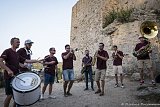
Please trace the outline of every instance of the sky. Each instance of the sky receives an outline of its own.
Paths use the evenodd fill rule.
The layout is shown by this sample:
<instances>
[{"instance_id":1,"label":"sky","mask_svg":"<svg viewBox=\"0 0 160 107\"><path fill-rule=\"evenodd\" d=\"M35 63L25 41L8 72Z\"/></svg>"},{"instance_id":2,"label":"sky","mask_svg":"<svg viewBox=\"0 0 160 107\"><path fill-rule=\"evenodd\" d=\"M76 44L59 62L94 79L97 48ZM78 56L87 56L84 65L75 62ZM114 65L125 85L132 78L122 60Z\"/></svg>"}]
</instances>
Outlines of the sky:
<instances>
[{"instance_id":1,"label":"sky","mask_svg":"<svg viewBox=\"0 0 160 107\"><path fill-rule=\"evenodd\" d=\"M11 47L10 43L10 39L14 37L18 37L20 40L20 48L25 46L24 45L24 41L28 39L31 39L34 43L31 49L33 53L32 58L33 59L42 58L47 55L49 54L49 48L54 47L56 48L56 53L55 55L60 62L62 61L61 57L61 53L65 51L64 45L69 44L70 44L70 39L71 21L72 7L75 5L78 0L0 0L0 50L0 54L6 49Z\"/></svg>"}]
</instances>

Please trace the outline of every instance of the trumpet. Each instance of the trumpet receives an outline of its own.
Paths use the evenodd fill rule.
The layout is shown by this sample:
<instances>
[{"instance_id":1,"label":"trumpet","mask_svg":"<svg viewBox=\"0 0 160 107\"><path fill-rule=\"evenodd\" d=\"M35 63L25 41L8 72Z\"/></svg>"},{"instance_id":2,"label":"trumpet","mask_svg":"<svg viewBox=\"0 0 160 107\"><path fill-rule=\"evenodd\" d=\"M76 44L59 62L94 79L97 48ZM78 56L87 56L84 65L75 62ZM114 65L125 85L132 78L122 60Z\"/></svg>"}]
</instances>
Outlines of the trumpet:
<instances>
[{"instance_id":1,"label":"trumpet","mask_svg":"<svg viewBox=\"0 0 160 107\"><path fill-rule=\"evenodd\" d=\"M116 50L112 56L114 61L117 57L117 51Z\"/></svg>"},{"instance_id":2,"label":"trumpet","mask_svg":"<svg viewBox=\"0 0 160 107\"><path fill-rule=\"evenodd\" d=\"M92 62L92 66L94 66L97 60L97 57L98 51L96 51L93 58Z\"/></svg>"},{"instance_id":3,"label":"trumpet","mask_svg":"<svg viewBox=\"0 0 160 107\"><path fill-rule=\"evenodd\" d=\"M72 49L71 47L70 52L73 53L75 52L78 51L78 48Z\"/></svg>"}]
</instances>

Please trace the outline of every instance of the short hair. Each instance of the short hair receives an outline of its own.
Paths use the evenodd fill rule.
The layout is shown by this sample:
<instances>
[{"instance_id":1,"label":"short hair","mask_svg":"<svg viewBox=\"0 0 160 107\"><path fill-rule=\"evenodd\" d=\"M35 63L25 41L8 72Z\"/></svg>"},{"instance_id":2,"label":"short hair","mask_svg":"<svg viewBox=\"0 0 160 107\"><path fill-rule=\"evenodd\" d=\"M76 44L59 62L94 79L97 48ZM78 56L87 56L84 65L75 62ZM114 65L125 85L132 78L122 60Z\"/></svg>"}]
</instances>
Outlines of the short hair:
<instances>
[{"instance_id":1,"label":"short hair","mask_svg":"<svg viewBox=\"0 0 160 107\"><path fill-rule=\"evenodd\" d=\"M15 39L19 40L19 38L13 37L15 38L11 38L10 42L11 46L13 44Z\"/></svg>"},{"instance_id":2,"label":"short hair","mask_svg":"<svg viewBox=\"0 0 160 107\"><path fill-rule=\"evenodd\" d=\"M54 47L51 47L49 50L49 52L53 50L51 49L54 49Z\"/></svg>"},{"instance_id":3,"label":"short hair","mask_svg":"<svg viewBox=\"0 0 160 107\"><path fill-rule=\"evenodd\" d=\"M85 52L88 51L89 52L88 48L87 50L86 48Z\"/></svg>"},{"instance_id":4,"label":"short hair","mask_svg":"<svg viewBox=\"0 0 160 107\"><path fill-rule=\"evenodd\" d=\"M65 44L65 50L66 48L66 47L70 46L68 43L66 46Z\"/></svg>"},{"instance_id":5,"label":"short hair","mask_svg":"<svg viewBox=\"0 0 160 107\"><path fill-rule=\"evenodd\" d=\"M113 48L118 48L117 45L113 45Z\"/></svg>"},{"instance_id":6,"label":"short hair","mask_svg":"<svg viewBox=\"0 0 160 107\"><path fill-rule=\"evenodd\" d=\"M101 44L103 47L104 45L104 43L98 43Z\"/></svg>"}]
</instances>

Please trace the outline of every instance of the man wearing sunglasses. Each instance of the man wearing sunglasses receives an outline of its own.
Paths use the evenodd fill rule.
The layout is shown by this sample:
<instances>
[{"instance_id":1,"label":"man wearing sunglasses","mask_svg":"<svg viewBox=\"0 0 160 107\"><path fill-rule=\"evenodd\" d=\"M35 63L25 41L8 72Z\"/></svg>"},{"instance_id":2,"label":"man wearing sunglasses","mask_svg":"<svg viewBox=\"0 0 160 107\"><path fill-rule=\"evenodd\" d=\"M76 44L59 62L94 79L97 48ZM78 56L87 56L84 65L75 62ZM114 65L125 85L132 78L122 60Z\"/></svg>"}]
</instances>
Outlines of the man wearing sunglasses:
<instances>
[{"instance_id":1,"label":"man wearing sunglasses","mask_svg":"<svg viewBox=\"0 0 160 107\"><path fill-rule=\"evenodd\" d=\"M95 57L97 58L96 69L97 69L95 73L95 80L97 84L98 90L94 93L96 94L100 93L99 96L103 96L104 94L105 79L106 74L107 64L106 65L108 58L109 60L109 57L108 52L104 50L104 44L103 43L99 43L99 49ZM101 79L101 83L100 85L100 81Z\"/></svg>"},{"instance_id":2,"label":"man wearing sunglasses","mask_svg":"<svg viewBox=\"0 0 160 107\"><path fill-rule=\"evenodd\" d=\"M41 99L44 99L44 94L46 89L49 83L49 93L48 98L57 98L55 96L51 96L52 90L52 86L54 83L56 72L58 72L58 68L57 67L58 61L56 57L54 55L56 51L55 48L53 48L53 47L49 49L50 55L45 56L44 61L44 67L45 65L44 70L44 85L42 89L42 92Z\"/></svg>"}]
</instances>

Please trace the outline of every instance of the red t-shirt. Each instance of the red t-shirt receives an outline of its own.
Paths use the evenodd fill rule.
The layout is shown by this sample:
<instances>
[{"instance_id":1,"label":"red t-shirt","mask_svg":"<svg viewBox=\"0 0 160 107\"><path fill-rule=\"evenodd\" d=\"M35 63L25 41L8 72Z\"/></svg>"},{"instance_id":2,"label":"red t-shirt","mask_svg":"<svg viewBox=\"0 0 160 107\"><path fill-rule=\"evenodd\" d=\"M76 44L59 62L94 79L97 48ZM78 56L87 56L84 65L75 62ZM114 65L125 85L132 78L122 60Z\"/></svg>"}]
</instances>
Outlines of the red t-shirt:
<instances>
[{"instance_id":1,"label":"red t-shirt","mask_svg":"<svg viewBox=\"0 0 160 107\"><path fill-rule=\"evenodd\" d=\"M45 72L46 73L51 75L55 75L55 67L58 63L58 61L56 57L54 56L51 57L48 55L46 56L45 56L44 60L45 58L44 62L48 62L55 61L57 63L51 64L46 66L44 70Z\"/></svg>"},{"instance_id":2,"label":"red t-shirt","mask_svg":"<svg viewBox=\"0 0 160 107\"><path fill-rule=\"evenodd\" d=\"M122 60L117 54L116 57L113 61L113 65L117 66L122 65ZM124 56L122 51L118 51L117 53L121 56ZM112 56L116 55L115 54L115 52L113 52Z\"/></svg>"},{"instance_id":3,"label":"red t-shirt","mask_svg":"<svg viewBox=\"0 0 160 107\"><path fill-rule=\"evenodd\" d=\"M96 62L97 66L97 69L102 70L102 69L106 69L107 67L106 61L99 58L97 58L97 64ZM100 51L98 51L98 54L101 56L109 58L108 52L104 50Z\"/></svg>"},{"instance_id":4,"label":"red t-shirt","mask_svg":"<svg viewBox=\"0 0 160 107\"><path fill-rule=\"evenodd\" d=\"M68 54L68 52L64 52L63 54L62 52L62 56L61 54L63 61L62 69L64 70L69 69L73 69L73 55L72 54L66 59L63 58L64 56Z\"/></svg>"},{"instance_id":5,"label":"red t-shirt","mask_svg":"<svg viewBox=\"0 0 160 107\"><path fill-rule=\"evenodd\" d=\"M19 62L21 61L25 61L26 59L20 56L19 55L18 53L14 51L10 48L8 49L7 49L1 54L0 58L3 58L5 61L5 65L13 71L14 75L17 75L19 72L19 67L20 69ZM4 74L4 79L9 79L12 77L9 76L7 71L5 69Z\"/></svg>"}]
</instances>

